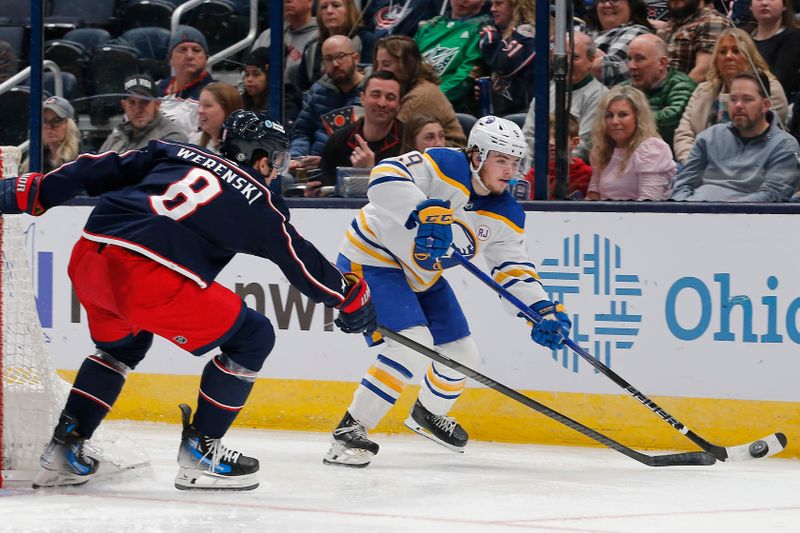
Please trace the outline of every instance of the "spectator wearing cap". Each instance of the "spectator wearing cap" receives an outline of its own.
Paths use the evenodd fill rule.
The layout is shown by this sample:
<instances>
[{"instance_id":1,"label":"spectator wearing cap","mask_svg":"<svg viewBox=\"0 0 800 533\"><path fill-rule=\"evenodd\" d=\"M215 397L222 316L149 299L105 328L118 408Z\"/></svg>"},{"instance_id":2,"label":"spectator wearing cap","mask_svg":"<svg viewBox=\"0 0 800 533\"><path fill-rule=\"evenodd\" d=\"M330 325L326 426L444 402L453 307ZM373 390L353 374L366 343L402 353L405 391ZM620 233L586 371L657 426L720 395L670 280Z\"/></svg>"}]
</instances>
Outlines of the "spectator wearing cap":
<instances>
[{"instance_id":1,"label":"spectator wearing cap","mask_svg":"<svg viewBox=\"0 0 800 533\"><path fill-rule=\"evenodd\" d=\"M176 30L169 43L168 59L174 76L159 81L157 85L156 96L174 96L180 99L187 99L198 100L203 87L214 81L211 75L206 69L208 58L208 46L205 38L199 30L190 26L180 25Z\"/></svg>"},{"instance_id":2,"label":"spectator wearing cap","mask_svg":"<svg viewBox=\"0 0 800 533\"><path fill-rule=\"evenodd\" d=\"M76 158L81 152L81 134L75 122L75 112L69 101L62 97L54 96L46 99L43 103L43 132L42 136L43 148L42 167L41 172L47 173ZM26 172L30 170L27 157L21 164L21 171Z\"/></svg>"},{"instance_id":3,"label":"spectator wearing cap","mask_svg":"<svg viewBox=\"0 0 800 533\"><path fill-rule=\"evenodd\" d=\"M242 72L243 78L243 86L242 99L245 110L260 111L269 113L269 48L257 48L246 55L243 62L245 66ZM284 106L284 116L281 122L285 125L293 124L299 113L302 102L302 96L297 87L289 83L285 83L283 100Z\"/></svg>"},{"instance_id":4,"label":"spectator wearing cap","mask_svg":"<svg viewBox=\"0 0 800 533\"><path fill-rule=\"evenodd\" d=\"M121 100L121 106L125 114L125 120L114 129L106 139L100 148L100 152L111 151L123 152L132 149L143 148L150 140L157 139L180 141L186 141L187 137L172 121L160 112L160 102L155 95L155 82L147 75L138 74L125 79L123 91L127 96Z\"/></svg>"}]
</instances>

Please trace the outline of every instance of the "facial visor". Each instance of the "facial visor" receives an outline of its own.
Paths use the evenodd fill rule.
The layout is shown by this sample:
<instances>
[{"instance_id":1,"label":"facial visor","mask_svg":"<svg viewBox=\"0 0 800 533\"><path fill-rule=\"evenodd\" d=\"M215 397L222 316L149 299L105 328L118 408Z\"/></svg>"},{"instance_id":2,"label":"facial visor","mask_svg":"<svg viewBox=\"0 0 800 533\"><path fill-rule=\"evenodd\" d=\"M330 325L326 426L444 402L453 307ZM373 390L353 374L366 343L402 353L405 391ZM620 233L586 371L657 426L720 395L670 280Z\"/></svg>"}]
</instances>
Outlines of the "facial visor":
<instances>
[{"instance_id":1,"label":"facial visor","mask_svg":"<svg viewBox=\"0 0 800 533\"><path fill-rule=\"evenodd\" d=\"M290 160L290 155L288 151L274 151L270 156L270 163L271 167L275 169L277 174L284 174L288 171Z\"/></svg>"}]
</instances>

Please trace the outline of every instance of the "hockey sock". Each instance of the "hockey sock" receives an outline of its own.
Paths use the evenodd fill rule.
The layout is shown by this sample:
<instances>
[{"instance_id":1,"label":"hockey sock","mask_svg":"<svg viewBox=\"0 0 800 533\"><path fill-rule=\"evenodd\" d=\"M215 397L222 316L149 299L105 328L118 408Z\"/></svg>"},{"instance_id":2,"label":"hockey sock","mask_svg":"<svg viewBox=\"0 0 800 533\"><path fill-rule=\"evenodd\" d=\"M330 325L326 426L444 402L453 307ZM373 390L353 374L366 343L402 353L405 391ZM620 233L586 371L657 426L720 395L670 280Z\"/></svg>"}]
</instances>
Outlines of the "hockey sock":
<instances>
[{"instance_id":1,"label":"hockey sock","mask_svg":"<svg viewBox=\"0 0 800 533\"><path fill-rule=\"evenodd\" d=\"M86 438L90 438L103 419L110 410L117 398L124 384L128 368L123 364L102 351L86 358L79 370L67 400L65 411L74 417L78 422L77 433Z\"/></svg>"},{"instance_id":2,"label":"hockey sock","mask_svg":"<svg viewBox=\"0 0 800 533\"><path fill-rule=\"evenodd\" d=\"M385 347L374 363L364 375L348 410L355 420L368 429L373 429L397 401L405 385L416 376L420 376L428 361L421 355L390 339L385 339ZM421 325L403 330L403 334L423 344L432 345L433 339L428 329Z\"/></svg>"},{"instance_id":3,"label":"hockey sock","mask_svg":"<svg viewBox=\"0 0 800 533\"><path fill-rule=\"evenodd\" d=\"M466 382L465 376L458 372L438 363L434 363L429 366L420 389L419 399L425 408L435 415L444 415L448 413L452 406L462 393ZM437 346L438 351L449 358L468 366L474 366L478 359L478 351L477 346L472 337L469 336L456 341Z\"/></svg>"},{"instance_id":4,"label":"hockey sock","mask_svg":"<svg viewBox=\"0 0 800 533\"><path fill-rule=\"evenodd\" d=\"M255 381L257 373L243 367L223 353L216 356L206 365L202 375L198 397L198 404L193 423L194 427L206 436L213 438L221 438L229 428L244 405Z\"/></svg>"}]
</instances>

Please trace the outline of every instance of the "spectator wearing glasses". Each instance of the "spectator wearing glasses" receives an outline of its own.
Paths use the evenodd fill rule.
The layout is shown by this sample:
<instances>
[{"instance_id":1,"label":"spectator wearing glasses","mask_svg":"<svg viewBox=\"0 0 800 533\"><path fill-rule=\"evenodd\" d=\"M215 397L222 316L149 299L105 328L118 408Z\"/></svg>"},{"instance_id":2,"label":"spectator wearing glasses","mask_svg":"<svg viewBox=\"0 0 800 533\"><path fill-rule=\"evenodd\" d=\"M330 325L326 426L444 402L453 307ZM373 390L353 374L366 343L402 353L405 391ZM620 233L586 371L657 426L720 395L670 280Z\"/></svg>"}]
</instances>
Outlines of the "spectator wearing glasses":
<instances>
[{"instance_id":1,"label":"spectator wearing glasses","mask_svg":"<svg viewBox=\"0 0 800 533\"><path fill-rule=\"evenodd\" d=\"M54 96L45 100L43 104L43 133L42 138L43 148L42 167L41 172L46 174L66 163L73 161L81 153L81 137L80 132L75 122L75 112L69 101L62 97ZM29 171L29 161L27 157L21 164L21 173Z\"/></svg>"},{"instance_id":2,"label":"spectator wearing glasses","mask_svg":"<svg viewBox=\"0 0 800 533\"><path fill-rule=\"evenodd\" d=\"M324 41L322 49L322 59L325 72L322 78L311 87L304 100L303 106L296 122L289 149L293 159L289 169L294 170L299 168L312 169L318 168L320 157L333 130L333 125L323 118L331 112L348 107L361 105L360 95L365 77L357 68L357 54L350 39L342 35L335 35Z\"/></svg>"},{"instance_id":3,"label":"spectator wearing glasses","mask_svg":"<svg viewBox=\"0 0 800 533\"><path fill-rule=\"evenodd\" d=\"M187 140L185 134L169 119L160 112L160 102L155 96L155 82L147 75L138 74L125 79L123 90L128 96L121 101L121 106L125 114L125 120L112 131L100 148L100 152L105 152L111 150L119 152L145 147L150 140L159 139L179 141L183 142Z\"/></svg>"},{"instance_id":4,"label":"spectator wearing glasses","mask_svg":"<svg viewBox=\"0 0 800 533\"><path fill-rule=\"evenodd\" d=\"M298 74L298 84L302 90L306 90L321 77L325 69L322 60L324 53L322 46L329 37L339 35L349 38L358 57L357 63L368 64L372 61L376 39L374 34L361 25L362 17L355 0L320 0L317 12L318 38L308 43L304 50Z\"/></svg>"}]
</instances>

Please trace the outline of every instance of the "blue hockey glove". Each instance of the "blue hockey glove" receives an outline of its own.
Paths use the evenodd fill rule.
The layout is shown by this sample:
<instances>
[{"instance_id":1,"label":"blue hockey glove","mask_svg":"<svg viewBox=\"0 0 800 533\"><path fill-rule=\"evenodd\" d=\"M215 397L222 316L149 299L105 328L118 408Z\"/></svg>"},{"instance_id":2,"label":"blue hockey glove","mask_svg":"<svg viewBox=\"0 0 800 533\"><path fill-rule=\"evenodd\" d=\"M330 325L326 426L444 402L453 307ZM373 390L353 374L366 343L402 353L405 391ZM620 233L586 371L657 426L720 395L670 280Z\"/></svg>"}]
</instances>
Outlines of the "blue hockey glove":
<instances>
[{"instance_id":1,"label":"blue hockey glove","mask_svg":"<svg viewBox=\"0 0 800 533\"><path fill-rule=\"evenodd\" d=\"M44 213L45 209L39 202L39 186L44 175L40 173L27 173L16 178L12 178L0 180L0 212L8 214L18 214L23 212L37 216Z\"/></svg>"},{"instance_id":2,"label":"blue hockey glove","mask_svg":"<svg viewBox=\"0 0 800 533\"><path fill-rule=\"evenodd\" d=\"M345 295L345 299L338 307L340 312L338 317L334 322L344 333L371 333L377 328L377 321L375 309L371 299L371 294L368 286L364 280L355 274L349 273L344 275L349 285L349 289Z\"/></svg>"},{"instance_id":3,"label":"blue hockey glove","mask_svg":"<svg viewBox=\"0 0 800 533\"><path fill-rule=\"evenodd\" d=\"M453 212L448 201L436 199L429 199L419 204L411 214L405 224L406 229L412 229L418 225L417 233L415 238L414 255L418 261L425 261L429 259L437 260L446 254L452 242L452 232Z\"/></svg>"},{"instance_id":4,"label":"blue hockey glove","mask_svg":"<svg viewBox=\"0 0 800 533\"><path fill-rule=\"evenodd\" d=\"M533 325L531 333L531 338L536 343L554 350L560 348L569 334L571 327L571 322L563 305L558 302L552 302L545 300L541 300L530 307L543 318L539 323Z\"/></svg>"}]
</instances>

